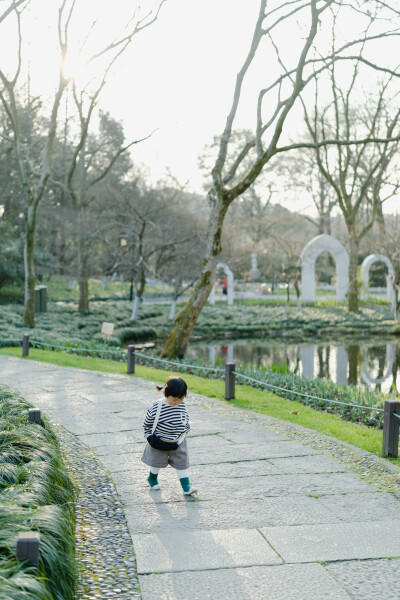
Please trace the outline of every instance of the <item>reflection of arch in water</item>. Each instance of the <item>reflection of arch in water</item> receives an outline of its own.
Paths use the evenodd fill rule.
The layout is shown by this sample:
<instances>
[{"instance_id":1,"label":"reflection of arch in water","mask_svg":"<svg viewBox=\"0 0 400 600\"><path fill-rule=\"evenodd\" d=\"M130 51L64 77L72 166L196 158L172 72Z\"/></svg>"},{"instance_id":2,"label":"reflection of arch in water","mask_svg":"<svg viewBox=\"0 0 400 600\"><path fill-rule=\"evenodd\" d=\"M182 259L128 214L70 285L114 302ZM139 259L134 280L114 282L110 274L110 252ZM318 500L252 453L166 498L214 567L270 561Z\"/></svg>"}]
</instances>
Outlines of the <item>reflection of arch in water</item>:
<instances>
[{"instance_id":1,"label":"reflection of arch in water","mask_svg":"<svg viewBox=\"0 0 400 600\"><path fill-rule=\"evenodd\" d=\"M339 345L336 349L336 384L342 384L346 385L348 382L348 356L345 347Z\"/></svg>"},{"instance_id":2,"label":"reflection of arch in water","mask_svg":"<svg viewBox=\"0 0 400 600\"><path fill-rule=\"evenodd\" d=\"M309 378L314 378L315 362L315 345L305 345L301 347L301 353L302 375ZM348 359L346 349L342 346L338 346L336 349L336 383L341 384L347 384Z\"/></svg>"},{"instance_id":3,"label":"reflection of arch in water","mask_svg":"<svg viewBox=\"0 0 400 600\"><path fill-rule=\"evenodd\" d=\"M312 239L303 249L300 255L301 277L301 286L302 300L306 302L311 302L315 301L315 264L317 259L321 253L327 252L333 255L336 263L336 280L337 284L336 295L338 300L345 300L348 290L348 275L349 259L347 251L341 243L330 235L322 234Z\"/></svg>"},{"instance_id":4,"label":"reflection of arch in water","mask_svg":"<svg viewBox=\"0 0 400 600\"><path fill-rule=\"evenodd\" d=\"M302 376L309 378L314 378L314 363L315 345L304 345L301 349Z\"/></svg>"},{"instance_id":5,"label":"reflection of arch in water","mask_svg":"<svg viewBox=\"0 0 400 600\"><path fill-rule=\"evenodd\" d=\"M386 344L386 358L388 365L386 372L384 376L376 379L372 378L369 373L369 369L367 352L364 349L363 354L363 358L361 366L361 376L364 382L369 385L378 385L383 383L389 379L392 376L393 366L395 358L395 346L392 344Z\"/></svg>"},{"instance_id":6,"label":"reflection of arch in water","mask_svg":"<svg viewBox=\"0 0 400 600\"><path fill-rule=\"evenodd\" d=\"M233 305L233 285L234 281L232 272L226 264L218 263L216 267L216 271L222 270L227 277L227 305ZM210 304L213 305L215 304L215 284L211 291L208 299Z\"/></svg>"},{"instance_id":7,"label":"reflection of arch in water","mask_svg":"<svg viewBox=\"0 0 400 600\"><path fill-rule=\"evenodd\" d=\"M361 296L364 300L368 297L369 277L369 272L372 265L376 262L381 262L385 263L388 269L388 274L386 275L387 289L387 298L389 301L393 301L394 291L393 286L394 272L392 264L390 260L387 256L380 254L371 254L365 258L361 266L360 272L361 282Z\"/></svg>"}]
</instances>

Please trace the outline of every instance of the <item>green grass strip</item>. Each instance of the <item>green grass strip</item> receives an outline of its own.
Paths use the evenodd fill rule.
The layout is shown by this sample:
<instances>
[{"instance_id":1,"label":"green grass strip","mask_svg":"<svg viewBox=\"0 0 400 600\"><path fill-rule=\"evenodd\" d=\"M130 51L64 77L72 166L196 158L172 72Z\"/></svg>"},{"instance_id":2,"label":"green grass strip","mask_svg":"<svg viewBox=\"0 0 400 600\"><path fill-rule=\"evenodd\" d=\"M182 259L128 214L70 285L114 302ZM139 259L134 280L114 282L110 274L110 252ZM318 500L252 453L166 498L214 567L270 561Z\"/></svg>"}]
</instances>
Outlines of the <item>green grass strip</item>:
<instances>
[{"instance_id":1,"label":"green grass strip","mask_svg":"<svg viewBox=\"0 0 400 600\"><path fill-rule=\"evenodd\" d=\"M372 453L382 458L382 431L364 425L343 420L339 415L320 412L305 406L299 402L282 398L270 392L261 390L245 385L236 385L236 398L228 403L238 407L270 416L299 425L313 430ZM73 367L103 372L126 374L126 363L106 359L78 356L78 355L35 349L30 349L28 359L50 363L61 366ZM223 380L209 379L183 373L181 375L186 381L191 392L196 393L225 402L224 398L225 384ZM143 379L162 383L172 372L168 371L136 365L135 370L135 375ZM21 348L0 348L0 354L21 357L22 353ZM384 459L393 464L400 466L400 458L395 459Z\"/></svg>"}]
</instances>

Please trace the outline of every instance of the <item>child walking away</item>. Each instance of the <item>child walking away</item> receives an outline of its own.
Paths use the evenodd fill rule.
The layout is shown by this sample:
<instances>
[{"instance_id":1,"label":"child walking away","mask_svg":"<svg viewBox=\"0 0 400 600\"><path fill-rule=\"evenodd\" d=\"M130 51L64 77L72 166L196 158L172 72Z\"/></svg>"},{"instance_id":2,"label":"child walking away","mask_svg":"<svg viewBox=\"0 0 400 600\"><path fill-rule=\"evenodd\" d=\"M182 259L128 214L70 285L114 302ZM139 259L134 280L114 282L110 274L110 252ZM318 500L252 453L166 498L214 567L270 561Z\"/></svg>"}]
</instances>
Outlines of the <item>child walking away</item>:
<instances>
[{"instance_id":1,"label":"child walking away","mask_svg":"<svg viewBox=\"0 0 400 600\"><path fill-rule=\"evenodd\" d=\"M183 490L183 494L189 496L198 490L190 485L188 468L189 460L186 436L190 429L189 418L184 401L187 394L187 384L181 377L169 376L163 387L156 386L159 391L163 390L164 398L154 403L148 410L143 424L144 434L147 442L141 461L150 466L150 471L147 482L151 490L157 490L161 488L158 482L158 474L161 468L165 468L169 464L175 468Z\"/></svg>"}]
</instances>

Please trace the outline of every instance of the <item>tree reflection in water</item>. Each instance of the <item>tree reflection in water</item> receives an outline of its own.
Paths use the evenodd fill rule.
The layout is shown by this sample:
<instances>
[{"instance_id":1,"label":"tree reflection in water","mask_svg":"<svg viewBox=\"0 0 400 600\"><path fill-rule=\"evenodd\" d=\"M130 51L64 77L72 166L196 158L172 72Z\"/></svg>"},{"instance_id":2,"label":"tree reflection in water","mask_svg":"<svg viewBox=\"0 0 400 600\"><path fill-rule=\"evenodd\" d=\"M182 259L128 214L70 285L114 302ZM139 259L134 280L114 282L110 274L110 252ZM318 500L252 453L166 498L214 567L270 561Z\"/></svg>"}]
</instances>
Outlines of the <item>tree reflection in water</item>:
<instances>
[{"instance_id":1,"label":"tree reflection in water","mask_svg":"<svg viewBox=\"0 0 400 600\"><path fill-rule=\"evenodd\" d=\"M348 365L348 383L352 385L357 385L359 381L358 374L358 367L360 363L360 345L347 345Z\"/></svg>"},{"instance_id":2,"label":"tree reflection in water","mask_svg":"<svg viewBox=\"0 0 400 600\"><path fill-rule=\"evenodd\" d=\"M378 344L376 338L348 341L344 339L332 341L323 341L319 338L299 341L272 339L264 340L260 339L218 340L194 342L188 346L187 359L202 359L212 364L223 364L230 361L255 367L286 371L311 377L326 378L338 383L346 383L379 390L385 393L397 391L397 380L400 369L400 343L397 338Z\"/></svg>"}]
</instances>

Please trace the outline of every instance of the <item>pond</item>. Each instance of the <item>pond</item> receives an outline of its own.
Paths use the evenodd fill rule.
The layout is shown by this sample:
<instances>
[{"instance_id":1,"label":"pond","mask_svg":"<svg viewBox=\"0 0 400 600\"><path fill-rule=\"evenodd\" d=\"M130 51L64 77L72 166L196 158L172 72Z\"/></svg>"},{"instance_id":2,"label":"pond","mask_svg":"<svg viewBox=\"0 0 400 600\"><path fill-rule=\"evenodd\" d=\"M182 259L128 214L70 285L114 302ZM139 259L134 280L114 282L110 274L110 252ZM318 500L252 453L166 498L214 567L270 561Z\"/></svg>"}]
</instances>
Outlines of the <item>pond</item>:
<instances>
[{"instance_id":1,"label":"pond","mask_svg":"<svg viewBox=\"0 0 400 600\"><path fill-rule=\"evenodd\" d=\"M397 337L385 340L375 337L360 339L325 341L318 339L309 339L301 341L293 341L278 339L264 340L260 339L218 340L191 342L187 348L186 358L203 359L213 364L223 364L227 362L284 370L311 378L326 378L336 383L358 385L387 393L400 384L397 380L400 369L400 341Z\"/></svg>"}]
</instances>

